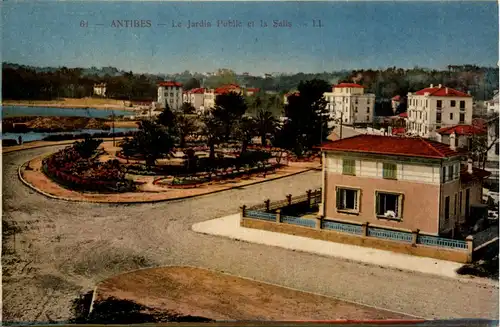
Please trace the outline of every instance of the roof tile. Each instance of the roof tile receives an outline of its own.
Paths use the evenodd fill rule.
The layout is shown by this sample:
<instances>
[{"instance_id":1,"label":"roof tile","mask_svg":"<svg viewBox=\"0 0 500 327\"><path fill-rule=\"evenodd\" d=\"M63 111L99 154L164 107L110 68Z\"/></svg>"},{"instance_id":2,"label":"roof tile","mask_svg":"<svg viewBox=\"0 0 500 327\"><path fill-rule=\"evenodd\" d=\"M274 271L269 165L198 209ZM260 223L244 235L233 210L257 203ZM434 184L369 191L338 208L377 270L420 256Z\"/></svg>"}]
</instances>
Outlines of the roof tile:
<instances>
[{"instance_id":1,"label":"roof tile","mask_svg":"<svg viewBox=\"0 0 500 327\"><path fill-rule=\"evenodd\" d=\"M449 145L442 143L422 138L397 137L376 135L363 134L323 144L320 148L325 151L335 151L356 152L400 156L431 158L447 158L461 155L461 153L450 149Z\"/></svg>"}]
</instances>

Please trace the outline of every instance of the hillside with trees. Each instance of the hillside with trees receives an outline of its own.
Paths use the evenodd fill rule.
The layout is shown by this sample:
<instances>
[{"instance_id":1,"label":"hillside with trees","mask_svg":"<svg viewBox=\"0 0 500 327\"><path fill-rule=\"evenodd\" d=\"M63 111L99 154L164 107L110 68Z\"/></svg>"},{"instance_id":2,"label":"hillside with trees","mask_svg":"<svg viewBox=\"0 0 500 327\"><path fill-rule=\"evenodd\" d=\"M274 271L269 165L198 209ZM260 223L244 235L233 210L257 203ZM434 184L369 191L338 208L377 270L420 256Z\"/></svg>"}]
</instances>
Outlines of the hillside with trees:
<instances>
[{"instance_id":1,"label":"hillside with trees","mask_svg":"<svg viewBox=\"0 0 500 327\"><path fill-rule=\"evenodd\" d=\"M451 65L441 70L433 70L417 67L410 69L404 69L393 67L382 70L361 70L317 73L300 73L291 75L283 74L265 78L260 76L240 75L229 69L221 69L212 76L186 71L176 74L145 74L121 71L113 67L105 67L101 68L33 67L8 63L4 63L2 70L2 93L4 99L21 100L48 100L66 97L77 98L93 96L93 84L100 83L107 83L107 97L122 100L150 101L156 99L157 93L156 83L162 80L173 80L186 84L188 89L199 87L215 88L224 84L237 83L246 87L260 88L262 97L267 92L277 95L269 101L270 110L277 106L277 98L282 98L283 94L298 87L299 83L319 79L331 84L342 82L357 82L367 87L367 92L375 93L380 102L396 95L405 95L410 91L415 91L433 84L440 84L466 91L470 91L476 100L486 100L491 98L494 90L499 88L499 74L497 68L468 65Z\"/></svg>"}]
</instances>

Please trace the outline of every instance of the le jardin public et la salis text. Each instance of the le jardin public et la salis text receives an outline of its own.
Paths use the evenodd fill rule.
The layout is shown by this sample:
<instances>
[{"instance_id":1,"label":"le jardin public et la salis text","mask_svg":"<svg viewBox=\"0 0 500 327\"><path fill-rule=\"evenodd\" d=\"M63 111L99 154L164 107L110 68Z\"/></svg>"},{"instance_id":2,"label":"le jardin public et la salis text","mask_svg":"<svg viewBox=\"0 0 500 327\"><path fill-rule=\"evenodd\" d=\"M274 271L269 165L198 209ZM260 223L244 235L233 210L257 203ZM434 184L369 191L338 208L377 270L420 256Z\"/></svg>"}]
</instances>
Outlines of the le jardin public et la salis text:
<instances>
[{"instance_id":1,"label":"le jardin public et la salis text","mask_svg":"<svg viewBox=\"0 0 500 327\"><path fill-rule=\"evenodd\" d=\"M248 20L248 21L233 19L219 19L215 20L172 20L169 22L157 22L150 20L111 20L109 24L93 24L83 19L80 23L80 27L88 27L92 25L115 28L141 28L164 27L179 29L196 29L219 28L281 28L304 27L310 27L319 28L324 27L323 22L318 19L313 19L299 23L295 22L293 23L289 20L285 19L271 20Z\"/></svg>"}]
</instances>

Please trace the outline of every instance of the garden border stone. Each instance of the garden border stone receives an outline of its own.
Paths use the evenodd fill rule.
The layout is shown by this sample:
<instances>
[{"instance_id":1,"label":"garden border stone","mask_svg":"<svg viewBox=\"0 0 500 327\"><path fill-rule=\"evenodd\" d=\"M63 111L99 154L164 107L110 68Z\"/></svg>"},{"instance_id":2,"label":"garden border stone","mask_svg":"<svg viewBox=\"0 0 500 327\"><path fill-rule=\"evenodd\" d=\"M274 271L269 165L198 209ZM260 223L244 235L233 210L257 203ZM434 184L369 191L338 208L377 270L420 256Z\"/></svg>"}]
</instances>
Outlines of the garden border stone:
<instances>
[{"instance_id":1,"label":"garden border stone","mask_svg":"<svg viewBox=\"0 0 500 327\"><path fill-rule=\"evenodd\" d=\"M23 184L40 194L52 199L61 200L71 202L85 202L90 203L111 204L115 205L118 204L135 204L154 203L167 202L186 199L203 196L239 188L253 185L289 177L311 171L316 170L316 168L307 168L281 176L257 181L243 185L229 186L226 188L209 191L205 193L188 195L165 199L145 200L123 201L107 201L106 199L98 200L75 198L70 198L51 194L35 186L23 178L23 172L28 164L35 159L51 155L52 153L34 157L18 167L18 177ZM138 192L136 193L139 195L142 193ZM42 175L43 172L39 171ZM72 191L76 193L80 192Z\"/></svg>"}]
</instances>

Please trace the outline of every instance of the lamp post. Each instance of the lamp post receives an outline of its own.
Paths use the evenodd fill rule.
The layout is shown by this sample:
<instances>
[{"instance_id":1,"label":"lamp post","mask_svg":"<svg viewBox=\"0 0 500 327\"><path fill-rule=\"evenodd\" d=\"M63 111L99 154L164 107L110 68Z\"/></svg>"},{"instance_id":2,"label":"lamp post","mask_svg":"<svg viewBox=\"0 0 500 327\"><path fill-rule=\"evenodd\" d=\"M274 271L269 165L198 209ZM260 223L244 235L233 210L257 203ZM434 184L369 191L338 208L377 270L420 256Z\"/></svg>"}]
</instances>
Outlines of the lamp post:
<instances>
[{"instance_id":1,"label":"lamp post","mask_svg":"<svg viewBox=\"0 0 500 327\"><path fill-rule=\"evenodd\" d=\"M113 143L113 147L115 147L115 117L114 110L112 110L112 135Z\"/></svg>"}]
</instances>

